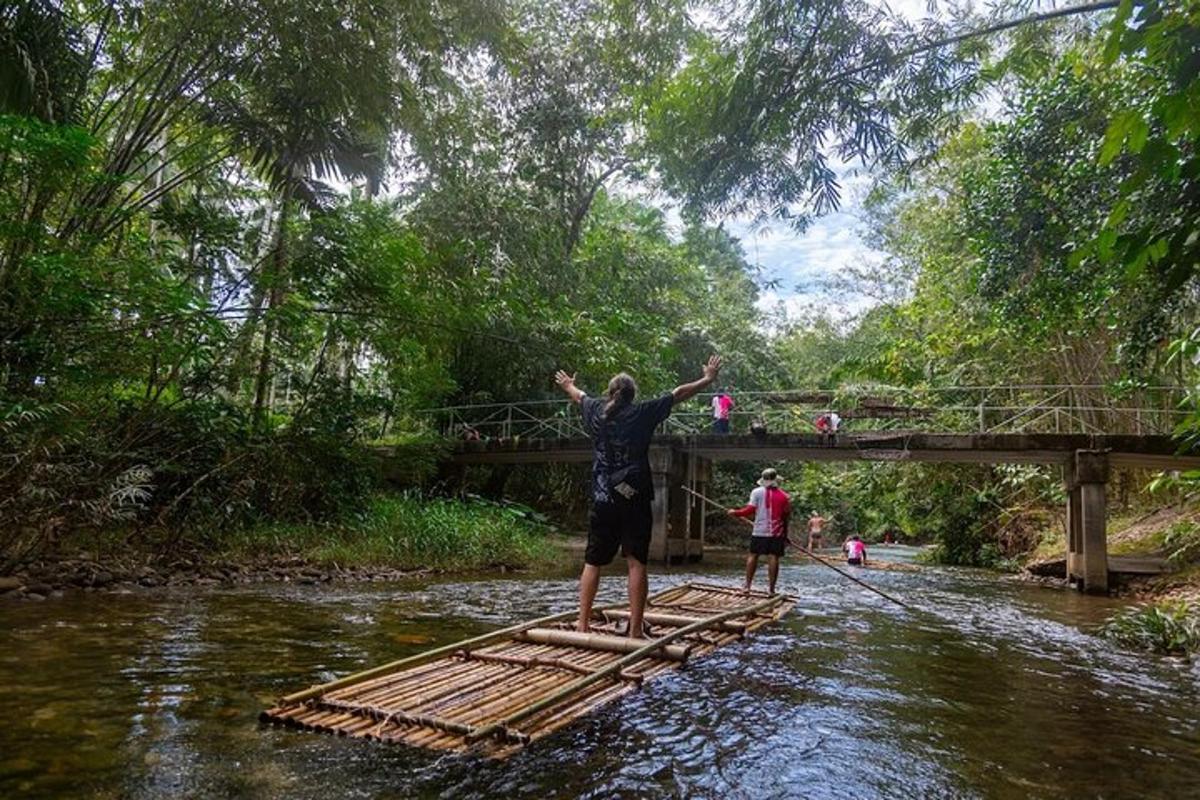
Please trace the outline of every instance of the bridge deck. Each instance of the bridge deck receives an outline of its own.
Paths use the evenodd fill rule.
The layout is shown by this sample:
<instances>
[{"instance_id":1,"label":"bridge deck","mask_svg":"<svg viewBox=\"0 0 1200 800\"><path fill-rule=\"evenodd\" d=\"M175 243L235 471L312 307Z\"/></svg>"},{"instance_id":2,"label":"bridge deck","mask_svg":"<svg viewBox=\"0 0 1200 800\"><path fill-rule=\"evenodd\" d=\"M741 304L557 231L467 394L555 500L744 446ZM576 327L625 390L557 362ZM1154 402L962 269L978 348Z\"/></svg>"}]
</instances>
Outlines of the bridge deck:
<instances>
[{"instance_id":1,"label":"bridge deck","mask_svg":"<svg viewBox=\"0 0 1200 800\"><path fill-rule=\"evenodd\" d=\"M675 449L716 461L900 461L967 463L1025 463L1066 464L1074 453L1081 450L1105 451L1112 466L1158 469L1184 469L1200 467L1200 454L1180 454L1177 442L1168 436L1030 433L936 433L888 431L840 434L832 445L816 434L658 436L653 445ZM483 464L576 462L591 461L592 445L585 437L554 439L517 439L456 442L448 458L458 464Z\"/></svg>"}]
</instances>

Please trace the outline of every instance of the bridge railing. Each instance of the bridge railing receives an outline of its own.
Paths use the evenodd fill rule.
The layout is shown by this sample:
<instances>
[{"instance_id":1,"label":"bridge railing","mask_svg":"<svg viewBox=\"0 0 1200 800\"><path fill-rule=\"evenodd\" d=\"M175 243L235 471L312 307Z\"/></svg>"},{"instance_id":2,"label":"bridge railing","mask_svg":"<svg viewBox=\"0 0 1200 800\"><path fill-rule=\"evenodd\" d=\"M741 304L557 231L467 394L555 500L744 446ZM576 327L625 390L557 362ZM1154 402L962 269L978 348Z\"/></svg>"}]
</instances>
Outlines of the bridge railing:
<instances>
[{"instance_id":1,"label":"bridge railing","mask_svg":"<svg viewBox=\"0 0 1200 800\"><path fill-rule=\"evenodd\" d=\"M749 433L752 422L761 421L769 433L812 433L818 416L834 410L842 419L841 431L912 430L935 433L1044 433L1171 434L1189 412L1182 405L1188 393L1184 387L1168 386L1138 387L1120 391L1100 385L1009 385L936 388L846 387L836 390L799 390L735 393L731 422L733 432ZM577 407L563 398L507 403L456 405L418 411L433 429L449 438L513 439L568 438L588 435ZM708 433L712 430L711 394L706 394L677 409L661 428L661 433L685 435Z\"/></svg>"}]
</instances>

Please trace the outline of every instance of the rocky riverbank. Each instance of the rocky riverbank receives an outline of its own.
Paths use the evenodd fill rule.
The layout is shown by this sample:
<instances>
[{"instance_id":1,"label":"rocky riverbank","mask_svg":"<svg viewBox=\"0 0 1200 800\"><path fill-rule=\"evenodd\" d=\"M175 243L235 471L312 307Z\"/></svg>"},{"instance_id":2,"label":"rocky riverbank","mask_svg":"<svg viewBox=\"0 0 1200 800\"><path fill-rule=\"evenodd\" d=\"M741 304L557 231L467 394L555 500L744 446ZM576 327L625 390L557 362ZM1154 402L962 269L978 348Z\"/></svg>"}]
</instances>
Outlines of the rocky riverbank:
<instances>
[{"instance_id":1,"label":"rocky riverbank","mask_svg":"<svg viewBox=\"0 0 1200 800\"><path fill-rule=\"evenodd\" d=\"M1108 544L1111 594L1144 602L1179 599L1195 602L1200 596L1200 543L1200 507L1191 503L1167 507L1110 521ZM1065 545L1061 531L1055 530L1044 538L1042 544L1024 565L1023 579L1047 585L1066 586Z\"/></svg>"},{"instance_id":2,"label":"rocky riverbank","mask_svg":"<svg viewBox=\"0 0 1200 800\"><path fill-rule=\"evenodd\" d=\"M219 586L272 582L305 585L338 582L382 582L399 580L436 572L428 569L405 570L381 566L345 566L312 563L296 556L247 562L210 561L199 557L101 559L83 553L74 557L33 563L9 576L0 576L0 600L37 602L60 597L69 592L131 593L180 587Z\"/></svg>"}]
</instances>

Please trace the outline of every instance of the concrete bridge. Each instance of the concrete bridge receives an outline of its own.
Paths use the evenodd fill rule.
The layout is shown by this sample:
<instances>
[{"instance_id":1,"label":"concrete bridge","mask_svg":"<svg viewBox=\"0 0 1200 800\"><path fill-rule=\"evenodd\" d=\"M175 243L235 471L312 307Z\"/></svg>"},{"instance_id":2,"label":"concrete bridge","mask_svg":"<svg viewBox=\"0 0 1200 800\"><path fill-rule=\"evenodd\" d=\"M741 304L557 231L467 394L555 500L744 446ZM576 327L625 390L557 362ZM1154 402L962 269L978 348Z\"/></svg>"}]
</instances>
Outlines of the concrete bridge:
<instances>
[{"instance_id":1,"label":"concrete bridge","mask_svg":"<svg viewBox=\"0 0 1200 800\"><path fill-rule=\"evenodd\" d=\"M1200 468L1200 453L1180 454L1178 442L1168 435L1181 418L1181 387L1158 387L1135 396L1109 397L1103 387L1029 386L1023 387L965 387L939 390L854 393L822 391L768 392L741 398L741 420L735 420L735 430L753 419L767 422L772 434L708 434L708 412L677 410L653 442L650 457L656 493L651 558L660 562L701 559L705 540L705 509L681 488L685 484L704 494L715 461L904 461L950 463L1018 463L1060 466L1067 495L1068 579L1085 591L1103 593L1109 589L1109 568L1106 538L1106 485L1111 468L1132 467L1164 470ZM429 411L434 425L453 441L447 459L456 465L588 462L593 450L573 407L560 401L536 401L531 403L452 407ZM835 406L848 425L834 440L810 431L814 415Z\"/></svg>"}]
</instances>

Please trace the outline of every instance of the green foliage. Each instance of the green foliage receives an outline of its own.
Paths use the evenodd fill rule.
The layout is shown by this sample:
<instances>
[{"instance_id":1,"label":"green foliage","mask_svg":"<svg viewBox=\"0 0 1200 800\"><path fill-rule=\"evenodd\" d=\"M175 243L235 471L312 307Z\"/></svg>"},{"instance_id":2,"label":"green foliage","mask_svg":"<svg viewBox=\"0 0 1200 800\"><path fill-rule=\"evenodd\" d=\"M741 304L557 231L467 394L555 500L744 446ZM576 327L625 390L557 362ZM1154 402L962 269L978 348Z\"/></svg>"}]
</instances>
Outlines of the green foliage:
<instances>
[{"instance_id":1,"label":"green foliage","mask_svg":"<svg viewBox=\"0 0 1200 800\"><path fill-rule=\"evenodd\" d=\"M1105 622L1101 629L1102 635L1126 647L1167 655L1183 656L1200 651L1200 612L1190 602L1179 600L1132 608L1120 612Z\"/></svg>"},{"instance_id":2,"label":"green foliage","mask_svg":"<svg viewBox=\"0 0 1200 800\"><path fill-rule=\"evenodd\" d=\"M3 435L10 499L0 504L0 529L15 532L0 548L17 561L76 529L118 524L236 527L271 519L328 520L342 516L373 489L377 477L359 442L413 440L428 424L417 411L450 400L519 399L546 394L555 367L570 367L597 384L621 368L636 372L648 392L671 387L719 348L747 361L745 381L771 379L749 361L764 349L752 272L736 242L716 229L695 225L674 236L660 210L607 192L617 177L643 175L648 165L632 129L677 62L689 31L684 5L579 1L555 5L458 0L445 4L212 3L172 0L62 5L31 1L0 14L0 399L23 424ZM421 484L430 478L435 447L393 467L392 477ZM379 196L390 166L402 166L406 181L389 200Z\"/></svg>"},{"instance_id":3,"label":"green foliage","mask_svg":"<svg viewBox=\"0 0 1200 800\"><path fill-rule=\"evenodd\" d=\"M1014 557L1034 544L1019 534L1011 509L1044 495L1047 480L1043 470L1031 469L1026 474L1015 474L1003 467L964 467L949 465L877 463L835 465L810 463L776 463L785 489L791 496L794 510L793 531L800 533L811 510L815 510L828 520L827 537L834 544L855 532L869 541L879 541L889 531L906 543L932 543L924 558L938 564L1011 569ZM713 478L713 495L727 506L744 505L761 465L718 465Z\"/></svg>"},{"instance_id":4,"label":"green foliage","mask_svg":"<svg viewBox=\"0 0 1200 800\"><path fill-rule=\"evenodd\" d=\"M579 370L581 384L598 388L615 370L633 371L647 394L671 388L716 350L731 362L725 379L742 390L817 383L842 389L881 381L916 387L999 382L1112 384L1127 371L1142 380L1187 381L1195 342L1164 352L1161 342L1195 328L1197 93L1194 3L1128 2L1103 32L1087 25L1022 26L998 39L959 35L983 21L966 13L915 25L871 2L757 0L734 6L615 0L399 2L128 0L66 4L26 0L0 10L0 397L5 413L0 523L6 560L22 559L75 528L115 524L241 527L269 520L338 520L374 490L377 478L360 444L418 438L427 423L418 410L438 404L547 397L555 368ZM839 203L835 157L897 170L873 202L873 240L889 257L884 269L845 273L884 303L853 323L799 319L776 333L758 308L759 278L735 238L698 220L716 211L755 211L803 223ZM942 544L945 559L974 564L1017 548L986 518L1010 475L870 464L844 473L835 487L804 466L798 485L803 504L834 508L846 525L874 535L889 525ZM962 124L960 114L989 80L1009 99L996 121ZM641 188L663 189L688 212L678 230L662 208L638 199ZM431 450L399 471L416 483L430 478ZM552 475L560 493L573 492L573 474Z\"/></svg>"},{"instance_id":5,"label":"green foliage","mask_svg":"<svg viewBox=\"0 0 1200 800\"><path fill-rule=\"evenodd\" d=\"M529 520L521 510L488 503L440 499L415 495L392 495L372 498L355 517L324 526L273 524L239 529L216 535L208 545L227 553L253 557L298 555L316 563L347 565L378 565L404 569L479 569L500 566L523 568L547 564L556 549L547 541L545 528Z\"/></svg>"},{"instance_id":6,"label":"green foliage","mask_svg":"<svg viewBox=\"0 0 1200 800\"><path fill-rule=\"evenodd\" d=\"M1115 71L1124 65L1130 86L1124 106L1108 123L1099 155L1101 165L1121 165L1121 179L1104 223L1095 239L1082 251L1118 261L1132 279L1143 280L1158 288L1160 298L1169 303L1194 277L1200 253L1200 239L1193 224L1200 211L1195 185L1200 178L1200 116L1196 111L1200 98L1200 76L1196 67L1200 41L1195 2L1124 1L1110 28L1103 52L1104 64ZM1164 197L1171 205L1159 213L1137 213L1156 208Z\"/></svg>"},{"instance_id":7,"label":"green foliage","mask_svg":"<svg viewBox=\"0 0 1200 800\"><path fill-rule=\"evenodd\" d=\"M7 463L3 474L4 518L15 522L4 529L27 545L79 527L93 528L111 523L135 521L184 527L194 524L217 527L242 525L265 519L329 519L351 512L375 484L372 462L346 438L343 428L351 419L326 412L307 414L292 425L269 431L252 431L244 408L212 401L146 409L139 404L117 402L100 414L98 409L83 410L64 405L14 406L6 410L0 441Z\"/></svg>"},{"instance_id":8,"label":"green foliage","mask_svg":"<svg viewBox=\"0 0 1200 800\"><path fill-rule=\"evenodd\" d=\"M902 60L893 55L918 41L936 40L944 30L940 23L928 22L920 30L882 6L859 0L822 0L798 4L789 0L760 0L747 5L747 13L723 20L722 32L696 37L689 61L650 109L648 141L657 154L666 184L698 214L755 212L799 223L839 207L840 189L829 155L894 167L906 159L906 146L919 144L946 123L945 103L972 95L974 58L964 46L954 59L941 47L914 53Z\"/></svg>"},{"instance_id":9,"label":"green foliage","mask_svg":"<svg viewBox=\"0 0 1200 800\"><path fill-rule=\"evenodd\" d=\"M1182 520L1169 527L1163 539L1163 548L1169 560L1175 565L1181 567L1200 561L1200 525L1191 520Z\"/></svg>"}]
</instances>

